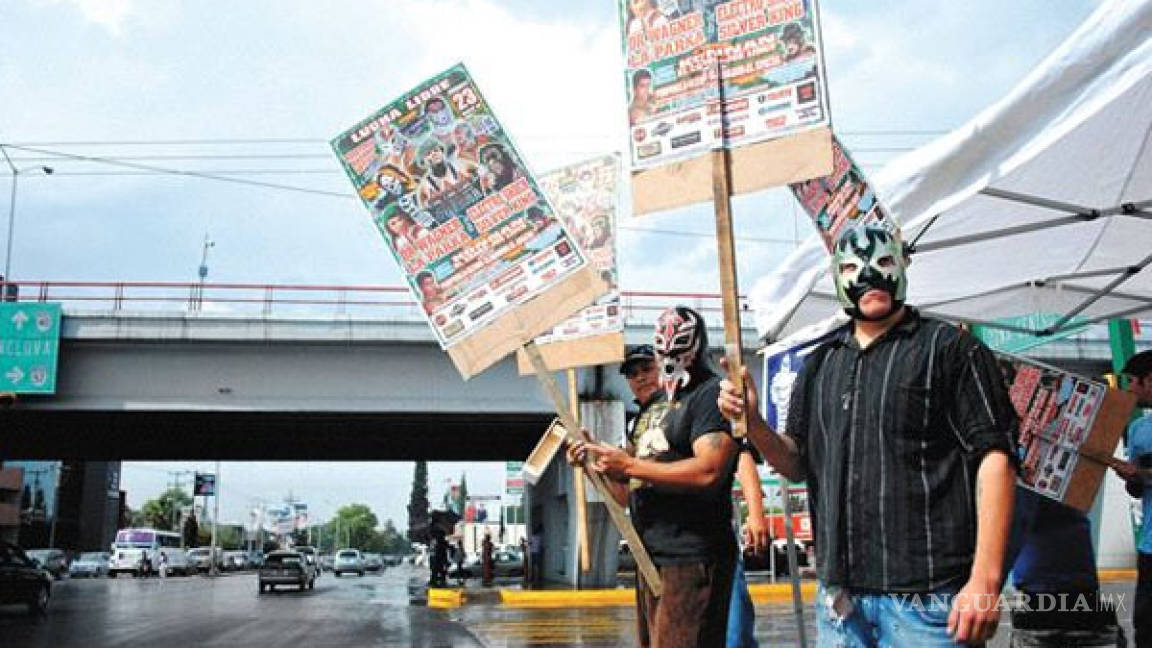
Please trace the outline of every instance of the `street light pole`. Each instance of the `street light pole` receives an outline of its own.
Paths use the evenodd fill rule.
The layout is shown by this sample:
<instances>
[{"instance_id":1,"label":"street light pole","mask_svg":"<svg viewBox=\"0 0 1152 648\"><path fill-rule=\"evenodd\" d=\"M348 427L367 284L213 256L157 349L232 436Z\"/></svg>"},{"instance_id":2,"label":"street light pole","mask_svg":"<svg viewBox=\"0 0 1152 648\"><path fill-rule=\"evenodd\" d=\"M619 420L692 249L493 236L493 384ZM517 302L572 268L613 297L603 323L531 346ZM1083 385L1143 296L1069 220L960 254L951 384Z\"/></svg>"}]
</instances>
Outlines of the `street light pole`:
<instances>
[{"instance_id":1,"label":"street light pole","mask_svg":"<svg viewBox=\"0 0 1152 648\"><path fill-rule=\"evenodd\" d=\"M54 171L53 167L43 166L31 167L24 169L18 169L13 162L4 146L0 144L0 150L11 172L12 178L10 194L10 202L8 215L6 249L4 271L2 277L5 282L11 281L11 262L13 250L16 198L18 178L20 173L35 169L38 169L46 175L51 175ZM4 292L7 294L7 287Z\"/></svg>"}]
</instances>

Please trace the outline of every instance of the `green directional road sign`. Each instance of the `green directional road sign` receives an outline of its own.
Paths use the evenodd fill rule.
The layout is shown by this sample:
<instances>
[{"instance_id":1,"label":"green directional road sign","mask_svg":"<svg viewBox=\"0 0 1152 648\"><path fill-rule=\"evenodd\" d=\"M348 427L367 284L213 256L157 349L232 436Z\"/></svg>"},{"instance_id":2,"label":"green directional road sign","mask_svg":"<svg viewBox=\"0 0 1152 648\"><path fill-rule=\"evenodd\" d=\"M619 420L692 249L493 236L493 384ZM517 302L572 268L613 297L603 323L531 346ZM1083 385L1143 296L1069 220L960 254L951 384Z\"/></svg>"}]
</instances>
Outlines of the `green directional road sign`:
<instances>
[{"instance_id":1,"label":"green directional road sign","mask_svg":"<svg viewBox=\"0 0 1152 648\"><path fill-rule=\"evenodd\" d=\"M0 392L8 392L32 394L55 394L60 334L61 306L57 303L16 302L12 303L0 303Z\"/></svg>"}]
</instances>

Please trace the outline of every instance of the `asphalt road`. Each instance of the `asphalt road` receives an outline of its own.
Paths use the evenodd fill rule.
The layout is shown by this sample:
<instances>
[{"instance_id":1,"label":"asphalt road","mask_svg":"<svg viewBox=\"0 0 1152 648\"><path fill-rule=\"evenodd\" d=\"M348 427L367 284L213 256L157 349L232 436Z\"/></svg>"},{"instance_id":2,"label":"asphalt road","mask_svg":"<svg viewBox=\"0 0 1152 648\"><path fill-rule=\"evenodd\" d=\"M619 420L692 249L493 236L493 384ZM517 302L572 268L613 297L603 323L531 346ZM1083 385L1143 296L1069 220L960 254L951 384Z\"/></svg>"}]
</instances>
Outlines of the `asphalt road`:
<instances>
[{"instance_id":1,"label":"asphalt road","mask_svg":"<svg viewBox=\"0 0 1152 648\"><path fill-rule=\"evenodd\" d=\"M258 595L256 575L247 572L213 579L203 576L139 579L69 579L55 583L48 613L43 619L30 618L21 607L0 606L0 645L33 648L95 648L109 646L148 646L152 648L174 648L180 646L388 646L440 647L481 645L464 627L447 618L444 612L409 604L408 577L416 575L407 568L392 568L380 575L335 577L328 572L318 579L314 591L299 592L285 589Z\"/></svg>"},{"instance_id":2,"label":"asphalt road","mask_svg":"<svg viewBox=\"0 0 1152 648\"><path fill-rule=\"evenodd\" d=\"M421 596L426 570L404 566L375 575L335 577L327 572L318 580L314 591L283 590L259 595L254 573L228 575L213 579L204 576L140 579L68 579L55 583L47 616L31 618L21 606L0 606L0 645L34 648L102 648L108 646L147 646L151 648L175 648L185 646L404 646L425 647L486 646L633 646L635 613L632 607L525 610L480 603L449 610L430 609L409 600ZM762 646L795 646L796 627L790 604L757 605L756 635ZM1132 596L1132 584L1105 585L1104 591ZM805 606L809 645L814 645L812 606ZM1005 646L1009 629L1006 619L991 647ZM1130 607L1120 616L1130 633Z\"/></svg>"}]
</instances>

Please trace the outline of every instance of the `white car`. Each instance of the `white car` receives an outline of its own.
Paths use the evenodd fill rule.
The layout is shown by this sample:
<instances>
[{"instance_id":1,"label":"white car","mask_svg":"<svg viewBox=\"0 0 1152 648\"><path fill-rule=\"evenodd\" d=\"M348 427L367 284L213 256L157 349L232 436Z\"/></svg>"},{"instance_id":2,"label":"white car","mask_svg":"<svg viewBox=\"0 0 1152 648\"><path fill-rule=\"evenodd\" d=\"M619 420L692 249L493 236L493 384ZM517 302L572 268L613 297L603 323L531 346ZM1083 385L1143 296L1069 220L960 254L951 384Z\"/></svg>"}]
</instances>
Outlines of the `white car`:
<instances>
[{"instance_id":1,"label":"white car","mask_svg":"<svg viewBox=\"0 0 1152 648\"><path fill-rule=\"evenodd\" d=\"M359 576L363 576L365 572L365 564L361 553L355 549L342 549L337 552L334 559L333 568L334 575L338 577L345 573L355 573Z\"/></svg>"},{"instance_id":2,"label":"white car","mask_svg":"<svg viewBox=\"0 0 1152 648\"><path fill-rule=\"evenodd\" d=\"M84 577L97 577L106 576L109 571L110 553L106 552L85 552L70 564L69 569L69 574L71 578Z\"/></svg>"}]
</instances>

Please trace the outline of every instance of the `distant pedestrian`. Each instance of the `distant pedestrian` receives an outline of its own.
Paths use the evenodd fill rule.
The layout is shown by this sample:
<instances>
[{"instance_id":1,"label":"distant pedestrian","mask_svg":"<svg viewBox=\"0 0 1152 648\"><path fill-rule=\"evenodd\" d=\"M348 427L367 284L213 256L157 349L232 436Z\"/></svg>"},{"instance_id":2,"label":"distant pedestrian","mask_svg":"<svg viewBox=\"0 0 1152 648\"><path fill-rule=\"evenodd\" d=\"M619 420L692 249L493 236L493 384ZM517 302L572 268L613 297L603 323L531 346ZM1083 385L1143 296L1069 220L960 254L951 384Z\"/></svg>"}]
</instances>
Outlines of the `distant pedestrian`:
<instances>
[{"instance_id":1,"label":"distant pedestrian","mask_svg":"<svg viewBox=\"0 0 1152 648\"><path fill-rule=\"evenodd\" d=\"M163 579L167 578L168 564L168 555L164 552L160 552L159 556L158 563L159 576Z\"/></svg>"},{"instance_id":2,"label":"distant pedestrian","mask_svg":"<svg viewBox=\"0 0 1152 648\"><path fill-rule=\"evenodd\" d=\"M493 545L490 534L485 534L482 544L481 556L482 568L482 582L483 586L491 586L493 582Z\"/></svg>"},{"instance_id":3,"label":"distant pedestrian","mask_svg":"<svg viewBox=\"0 0 1152 648\"><path fill-rule=\"evenodd\" d=\"M543 557L544 553L543 540L543 528L541 524L537 523L534 528L529 540L531 573L531 583L533 587L539 587L543 582Z\"/></svg>"},{"instance_id":4,"label":"distant pedestrian","mask_svg":"<svg viewBox=\"0 0 1152 648\"><path fill-rule=\"evenodd\" d=\"M462 586L464 585L466 580L465 576L464 567L465 558L466 554L462 540L458 540L455 549L455 559L458 583Z\"/></svg>"},{"instance_id":5,"label":"distant pedestrian","mask_svg":"<svg viewBox=\"0 0 1152 648\"><path fill-rule=\"evenodd\" d=\"M531 582L532 569L531 556L528 544L526 539L522 537L519 542L522 565L522 587L528 587Z\"/></svg>"},{"instance_id":6,"label":"distant pedestrian","mask_svg":"<svg viewBox=\"0 0 1152 648\"><path fill-rule=\"evenodd\" d=\"M429 585L432 587L442 587L446 586L446 576L448 561L448 547L443 530L438 528L433 528L431 532L432 538L430 564L430 576Z\"/></svg>"}]
</instances>

